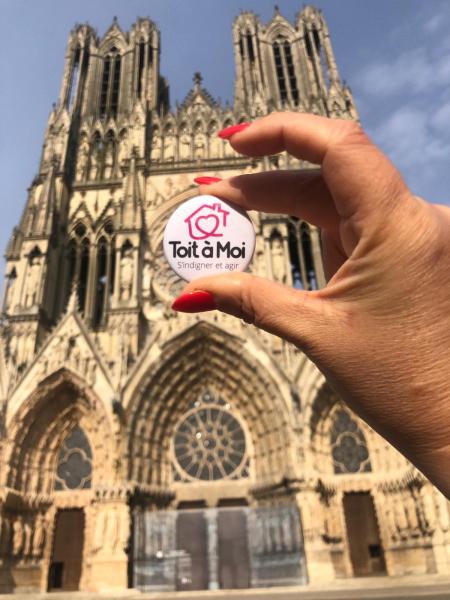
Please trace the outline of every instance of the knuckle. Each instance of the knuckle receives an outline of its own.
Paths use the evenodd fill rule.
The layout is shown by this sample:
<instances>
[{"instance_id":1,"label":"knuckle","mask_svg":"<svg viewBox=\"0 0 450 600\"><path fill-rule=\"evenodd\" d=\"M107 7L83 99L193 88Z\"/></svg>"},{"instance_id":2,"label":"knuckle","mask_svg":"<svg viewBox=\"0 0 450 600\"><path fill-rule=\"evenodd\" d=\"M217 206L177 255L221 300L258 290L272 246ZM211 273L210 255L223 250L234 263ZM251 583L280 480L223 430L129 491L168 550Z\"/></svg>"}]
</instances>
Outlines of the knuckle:
<instances>
[{"instance_id":1,"label":"knuckle","mask_svg":"<svg viewBox=\"0 0 450 600\"><path fill-rule=\"evenodd\" d=\"M339 126L337 132L339 141L345 141L345 143L367 143L368 139L367 135L360 123L354 121L344 120L339 120Z\"/></svg>"}]
</instances>

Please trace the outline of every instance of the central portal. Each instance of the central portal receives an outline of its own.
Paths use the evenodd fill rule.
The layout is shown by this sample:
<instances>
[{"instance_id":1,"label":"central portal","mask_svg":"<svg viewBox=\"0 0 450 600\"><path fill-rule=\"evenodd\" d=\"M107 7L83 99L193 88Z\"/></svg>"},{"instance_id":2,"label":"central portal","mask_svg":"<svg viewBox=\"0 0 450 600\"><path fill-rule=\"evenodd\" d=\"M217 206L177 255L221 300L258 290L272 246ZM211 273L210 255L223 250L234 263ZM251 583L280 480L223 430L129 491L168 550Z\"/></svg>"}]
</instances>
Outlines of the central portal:
<instances>
[{"instance_id":1,"label":"central portal","mask_svg":"<svg viewBox=\"0 0 450 600\"><path fill-rule=\"evenodd\" d=\"M232 589L281 585L299 585L307 583L306 569L300 520L296 506L287 507L253 508L242 506L236 507L202 508L155 512L139 508L135 509L132 569L132 585L143 592L171 590Z\"/></svg>"}]
</instances>

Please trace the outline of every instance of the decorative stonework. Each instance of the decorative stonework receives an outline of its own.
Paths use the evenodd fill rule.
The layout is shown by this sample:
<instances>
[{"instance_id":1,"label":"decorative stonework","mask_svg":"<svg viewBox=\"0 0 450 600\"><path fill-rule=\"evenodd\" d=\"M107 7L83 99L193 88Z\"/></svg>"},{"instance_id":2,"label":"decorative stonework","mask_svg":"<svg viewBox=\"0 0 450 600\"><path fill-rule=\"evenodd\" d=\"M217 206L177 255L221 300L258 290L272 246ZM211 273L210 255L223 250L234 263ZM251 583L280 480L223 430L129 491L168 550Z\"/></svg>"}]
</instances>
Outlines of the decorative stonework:
<instances>
[{"instance_id":1,"label":"decorative stonework","mask_svg":"<svg viewBox=\"0 0 450 600\"><path fill-rule=\"evenodd\" d=\"M325 19L319 10L305 6L291 24L277 11L266 25L252 12L242 11L232 25L236 77L233 107L212 98L198 72L184 102L170 109L167 84L159 69L160 33L150 19L138 19L126 33L115 20L102 38L87 24L76 26L70 34L59 101L52 109L46 130L39 170L30 187L24 211L6 249L6 283L0 325L0 591L45 590L49 579L58 584L57 540L64 538L61 515L79 520L76 586L84 590L125 589L130 571L142 590L150 570L152 582L164 580L169 588L186 586L197 558L177 546L177 515L204 511L200 529L205 533L202 569L209 572L211 589L219 587L222 552L237 540L247 545L242 555L253 557L249 585L291 584L326 581L360 574L352 560L352 520L344 509L347 501L361 501L371 525L371 552L388 574L450 573L450 504L391 446L349 410L306 356L288 343L218 311L194 315L174 313L170 303L185 285L170 269L163 256L161 242L166 221L178 205L199 192L192 180L198 175L229 177L279 169L306 169L313 177L315 166L282 154L256 159L241 156L216 135L219 129L279 110L309 112L334 118L359 119L350 89L340 80ZM301 290L317 289L325 285L318 228L291 216L251 212L257 244L249 272ZM145 560L141 575L136 561Z\"/></svg>"}]
</instances>

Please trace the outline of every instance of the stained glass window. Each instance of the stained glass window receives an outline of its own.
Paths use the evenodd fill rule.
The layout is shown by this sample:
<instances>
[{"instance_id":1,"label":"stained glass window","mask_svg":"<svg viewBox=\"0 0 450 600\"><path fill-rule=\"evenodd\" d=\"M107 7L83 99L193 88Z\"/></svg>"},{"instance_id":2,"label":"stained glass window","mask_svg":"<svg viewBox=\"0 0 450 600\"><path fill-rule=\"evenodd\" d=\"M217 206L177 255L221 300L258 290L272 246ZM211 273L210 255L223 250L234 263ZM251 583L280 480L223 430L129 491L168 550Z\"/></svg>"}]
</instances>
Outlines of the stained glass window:
<instances>
[{"instance_id":1,"label":"stained glass window","mask_svg":"<svg viewBox=\"0 0 450 600\"><path fill-rule=\"evenodd\" d=\"M92 465L92 451L88 439L81 428L78 425L66 438L63 443L59 452L56 472L55 485L55 490L59 491L63 490L86 489L91 487Z\"/></svg>"},{"instance_id":2,"label":"stained glass window","mask_svg":"<svg viewBox=\"0 0 450 600\"><path fill-rule=\"evenodd\" d=\"M341 408L335 412L331 431L331 442L334 471L337 474L371 472L371 467L370 460L365 438L356 421L345 409Z\"/></svg>"},{"instance_id":3,"label":"stained glass window","mask_svg":"<svg viewBox=\"0 0 450 600\"><path fill-rule=\"evenodd\" d=\"M248 476L248 464L245 434L239 421L230 411L230 404L213 396L210 392L206 392L203 396L185 416L176 429L174 439L175 470L178 474L175 479L212 481L227 478L233 479Z\"/></svg>"}]
</instances>

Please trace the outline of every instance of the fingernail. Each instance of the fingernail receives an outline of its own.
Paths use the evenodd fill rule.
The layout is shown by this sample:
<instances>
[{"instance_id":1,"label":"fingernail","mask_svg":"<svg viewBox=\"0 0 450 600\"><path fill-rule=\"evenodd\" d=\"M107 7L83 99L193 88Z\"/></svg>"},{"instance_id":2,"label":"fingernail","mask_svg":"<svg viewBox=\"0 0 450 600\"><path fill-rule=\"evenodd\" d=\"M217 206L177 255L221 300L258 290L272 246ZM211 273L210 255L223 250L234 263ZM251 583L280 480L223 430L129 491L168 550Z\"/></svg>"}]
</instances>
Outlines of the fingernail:
<instances>
[{"instance_id":1,"label":"fingernail","mask_svg":"<svg viewBox=\"0 0 450 600\"><path fill-rule=\"evenodd\" d=\"M198 184L209 185L216 182L221 181L223 179L216 177L205 176L202 176L194 178L194 182Z\"/></svg>"},{"instance_id":2,"label":"fingernail","mask_svg":"<svg viewBox=\"0 0 450 600\"><path fill-rule=\"evenodd\" d=\"M184 293L173 301L172 305L172 309L176 311L188 313L193 313L214 310L216 307L216 303L213 295L209 292L201 290L196 290L196 291Z\"/></svg>"},{"instance_id":3,"label":"fingernail","mask_svg":"<svg viewBox=\"0 0 450 600\"><path fill-rule=\"evenodd\" d=\"M227 140L233 135L244 130L245 129L250 126L251 123L246 122L235 125L233 125L222 130L218 132L218 136L223 139L227 139Z\"/></svg>"}]
</instances>

